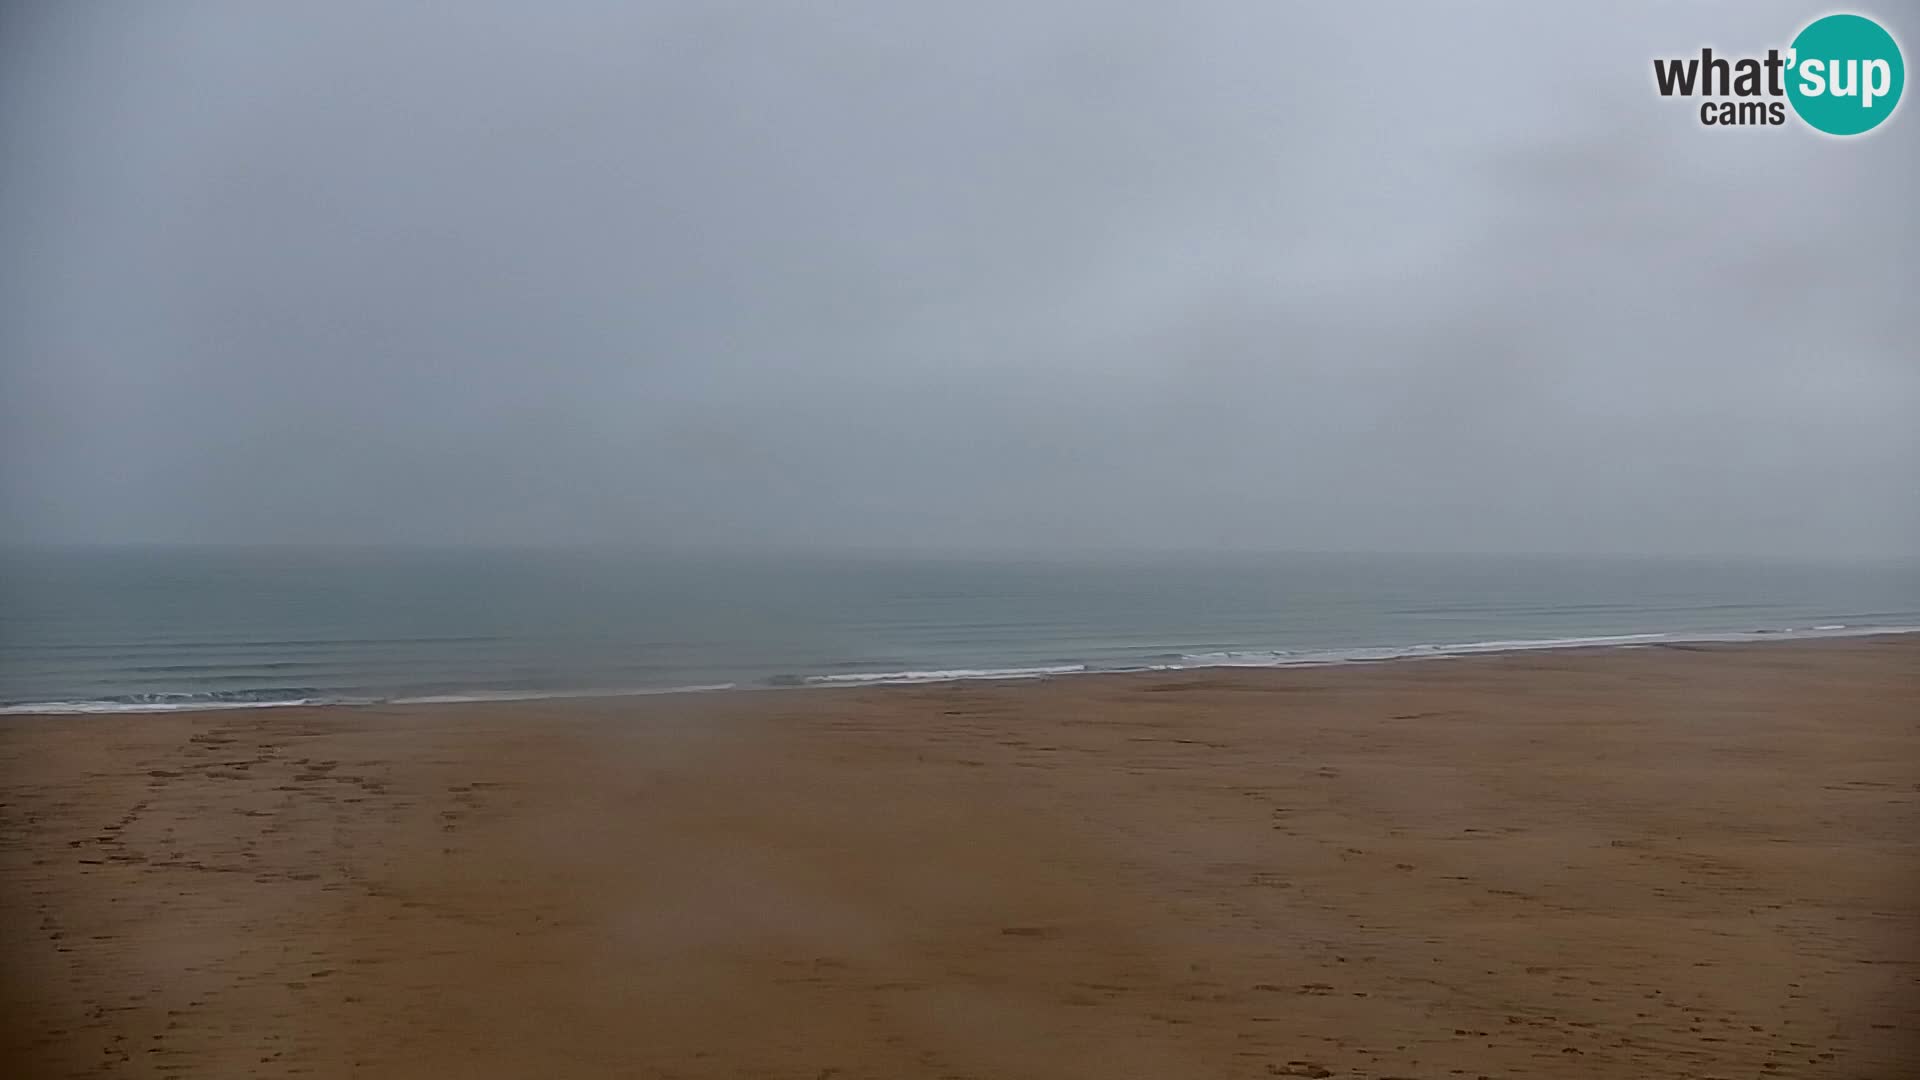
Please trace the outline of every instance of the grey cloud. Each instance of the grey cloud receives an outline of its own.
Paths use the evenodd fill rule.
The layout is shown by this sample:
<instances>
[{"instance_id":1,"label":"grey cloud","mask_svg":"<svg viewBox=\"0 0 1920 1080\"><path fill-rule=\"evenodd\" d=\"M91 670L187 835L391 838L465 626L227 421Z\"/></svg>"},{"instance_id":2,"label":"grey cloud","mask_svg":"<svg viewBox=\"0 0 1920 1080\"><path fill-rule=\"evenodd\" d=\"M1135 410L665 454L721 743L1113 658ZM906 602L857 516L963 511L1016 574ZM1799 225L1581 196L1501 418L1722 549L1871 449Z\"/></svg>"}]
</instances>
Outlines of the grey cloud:
<instances>
[{"instance_id":1,"label":"grey cloud","mask_svg":"<svg viewBox=\"0 0 1920 1080\"><path fill-rule=\"evenodd\" d=\"M1920 149L1910 103L1883 133L1843 143L1798 130L1710 131L1651 90L1649 59L1715 46L1764 51L1816 12L1793 5L1470 6L987 4L310 5L300 9L212 2L148 8L39 4L12 13L0 54L0 276L8 538L67 541L1229 547L1901 554L1920 552L1920 371L1912 193Z\"/></svg>"}]
</instances>

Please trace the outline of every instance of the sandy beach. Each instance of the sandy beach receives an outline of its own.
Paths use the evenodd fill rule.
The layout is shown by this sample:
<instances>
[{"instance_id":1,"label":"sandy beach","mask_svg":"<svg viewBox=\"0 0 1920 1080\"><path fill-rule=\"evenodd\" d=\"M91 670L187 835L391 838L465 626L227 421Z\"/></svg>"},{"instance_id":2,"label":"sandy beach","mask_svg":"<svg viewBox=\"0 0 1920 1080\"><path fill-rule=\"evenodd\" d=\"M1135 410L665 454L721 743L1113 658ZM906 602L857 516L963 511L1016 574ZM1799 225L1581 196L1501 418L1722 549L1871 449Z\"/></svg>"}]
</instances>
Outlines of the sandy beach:
<instances>
[{"instance_id":1,"label":"sandy beach","mask_svg":"<svg viewBox=\"0 0 1920 1080\"><path fill-rule=\"evenodd\" d=\"M569 702L8 718L0 725L0 886L6 1075L242 1077L1074 1078L1899 1077L1920 1065L1920 635L1811 643L1566 651L1302 670L1236 670Z\"/></svg>"}]
</instances>

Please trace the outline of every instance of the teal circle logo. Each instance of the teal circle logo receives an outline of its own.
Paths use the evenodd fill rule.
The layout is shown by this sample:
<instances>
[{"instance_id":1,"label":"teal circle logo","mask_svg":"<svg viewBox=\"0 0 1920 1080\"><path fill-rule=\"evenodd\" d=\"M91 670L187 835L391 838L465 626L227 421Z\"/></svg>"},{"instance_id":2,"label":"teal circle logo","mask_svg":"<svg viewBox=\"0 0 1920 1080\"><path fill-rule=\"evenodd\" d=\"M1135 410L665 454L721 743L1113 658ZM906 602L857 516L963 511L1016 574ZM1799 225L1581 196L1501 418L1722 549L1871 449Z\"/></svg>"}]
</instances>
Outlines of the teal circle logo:
<instances>
[{"instance_id":1,"label":"teal circle logo","mask_svg":"<svg viewBox=\"0 0 1920 1080\"><path fill-rule=\"evenodd\" d=\"M1871 19L1851 14L1836 14L1820 18L1802 29L1792 43L1787 95L1795 112L1811 127L1831 135L1848 136L1864 133L1884 122L1898 104L1904 85L1904 65L1900 49L1891 34Z\"/></svg>"}]
</instances>

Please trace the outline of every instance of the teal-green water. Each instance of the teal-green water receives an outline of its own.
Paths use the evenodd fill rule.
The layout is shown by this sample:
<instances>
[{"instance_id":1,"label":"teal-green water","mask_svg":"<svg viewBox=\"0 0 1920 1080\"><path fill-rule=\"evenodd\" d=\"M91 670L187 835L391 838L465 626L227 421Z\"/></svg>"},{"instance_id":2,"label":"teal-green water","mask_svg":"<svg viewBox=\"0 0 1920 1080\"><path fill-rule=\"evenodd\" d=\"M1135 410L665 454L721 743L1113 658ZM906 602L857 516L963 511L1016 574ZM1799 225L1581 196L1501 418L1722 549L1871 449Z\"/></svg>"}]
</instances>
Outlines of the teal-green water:
<instances>
[{"instance_id":1,"label":"teal-green water","mask_svg":"<svg viewBox=\"0 0 1920 1080\"><path fill-rule=\"evenodd\" d=\"M682 688L1061 674L1083 670L1334 662L1573 644L1628 635L1629 643L1780 634L1830 634L1920 627L1920 564L1817 564L1557 557L1326 555L1187 555L1057 558L732 557L588 552L70 549L10 552L0 567L0 707L8 711L152 709L227 704L641 692Z\"/></svg>"}]
</instances>

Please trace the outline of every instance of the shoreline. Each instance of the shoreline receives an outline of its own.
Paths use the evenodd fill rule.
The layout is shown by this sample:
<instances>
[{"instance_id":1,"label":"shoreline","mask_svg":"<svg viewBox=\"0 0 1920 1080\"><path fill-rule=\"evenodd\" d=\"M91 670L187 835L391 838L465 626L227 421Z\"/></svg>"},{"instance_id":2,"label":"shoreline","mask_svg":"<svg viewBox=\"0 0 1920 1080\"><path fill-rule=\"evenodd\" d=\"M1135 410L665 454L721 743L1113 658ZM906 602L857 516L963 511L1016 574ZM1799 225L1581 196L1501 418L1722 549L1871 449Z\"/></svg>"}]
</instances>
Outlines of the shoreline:
<instances>
[{"instance_id":1,"label":"shoreline","mask_svg":"<svg viewBox=\"0 0 1920 1080\"><path fill-rule=\"evenodd\" d=\"M759 681L616 689L449 692L386 697L351 695L274 700L122 702L109 699L37 702L0 706L0 724L19 717L159 715L289 708L348 709L614 700L730 693L875 687L948 685L969 682L1034 682L1074 677L1241 670L1290 670L1387 664L1403 661L1448 660L1527 653L1647 648L1722 647L1868 639L1920 633L1920 626L1835 626L1737 631L1654 631L1546 639L1297 650L1248 650L1228 655L1258 655L1264 651L1275 658L1267 661L1206 661L1091 668L1086 662L1016 667L909 672L856 673L770 677ZM196 692L182 691L179 696L193 698Z\"/></svg>"},{"instance_id":2,"label":"shoreline","mask_svg":"<svg viewBox=\"0 0 1920 1080\"><path fill-rule=\"evenodd\" d=\"M1106 678L856 687L583 701L193 712L0 725L0 951L0 1064L39 1077L121 1070L201 1076L527 1076L1117 1078L1236 1076L1898 1077L1911 1062L1920 1021L1920 730L1920 636L1500 653L1458 663L1128 673Z\"/></svg>"}]
</instances>

